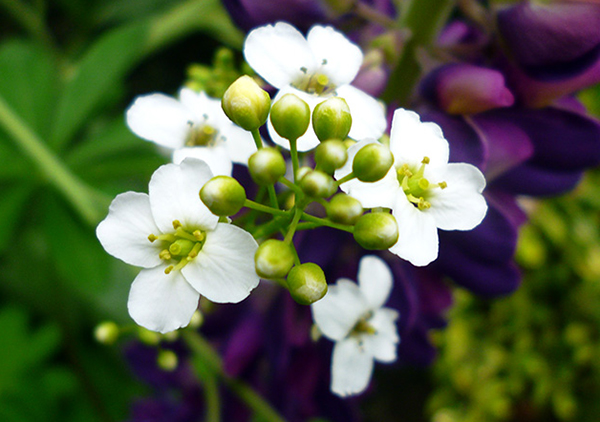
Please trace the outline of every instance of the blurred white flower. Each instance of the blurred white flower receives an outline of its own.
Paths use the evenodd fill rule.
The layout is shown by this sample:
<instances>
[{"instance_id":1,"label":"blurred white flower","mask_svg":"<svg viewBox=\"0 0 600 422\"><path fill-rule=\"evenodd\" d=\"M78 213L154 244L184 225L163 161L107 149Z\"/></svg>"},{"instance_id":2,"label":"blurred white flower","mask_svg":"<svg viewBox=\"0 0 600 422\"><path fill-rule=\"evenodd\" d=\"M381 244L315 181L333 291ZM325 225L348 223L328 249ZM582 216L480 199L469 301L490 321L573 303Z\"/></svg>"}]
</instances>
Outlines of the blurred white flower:
<instances>
[{"instance_id":1,"label":"blurred white flower","mask_svg":"<svg viewBox=\"0 0 600 422\"><path fill-rule=\"evenodd\" d=\"M393 362L397 359L396 351L399 340L396 327L397 311L383 307L389 296L393 282L392 272L383 260L375 256L364 256L360 261L358 275L358 285L349 279L338 279L335 285L330 285L325 297L311 305L314 322L323 335L335 342L332 359L331 391L340 396L359 394L367 388L372 375L374 360L381 362Z\"/></svg>"}]
</instances>

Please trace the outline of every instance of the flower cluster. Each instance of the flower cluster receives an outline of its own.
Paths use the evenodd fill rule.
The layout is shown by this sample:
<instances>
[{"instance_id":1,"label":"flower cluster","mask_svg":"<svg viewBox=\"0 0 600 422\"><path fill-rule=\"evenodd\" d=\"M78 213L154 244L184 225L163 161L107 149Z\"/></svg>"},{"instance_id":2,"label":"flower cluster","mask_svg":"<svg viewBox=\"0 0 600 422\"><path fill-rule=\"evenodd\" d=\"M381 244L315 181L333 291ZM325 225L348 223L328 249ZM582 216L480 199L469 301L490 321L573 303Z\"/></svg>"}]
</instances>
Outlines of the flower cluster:
<instances>
[{"instance_id":1,"label":"flower cluster","mask_svg":"<svg viewBox=\"0 0 600 422\"><path fill-rule=\"evenodd\" d=\"M187 325L201 295L213 302L240 302L265 279L227 327L211 331L210 320L205 329L221 348L231 375L252 374L248 362L274 350L305 356L307 367L319 367L321 359L306 351L325 346L308 342L309 322L333 344L330 390L340 396L359 394L368 387L375 361L430 361L434 353L426 335L430 328L444 326L443 313L452 301L444 279L448 276L476 293L492 295L511 293L519 284L520 274L513 260L518 227L526 218L517 201L519 195L543 196L573 189L585 169L600 162L600 126L569 94L598 80L598 6L591 3L532 5L528 1L496 10L468 1L467 19L448 23L425 53L420 46L424 38L417 27L397 32L392 2L325 2L279 2L225 1L234 18L253 28L244 42L244 59L262 79L243 75L229 86L221 101L184 88L177 99L154 93L137 99L127 113L127 123L138 136L174 150L172 163L158 169L150 183L149 194L125 193L116 198L105 221L98 228L98 236L106 251L130 264L143 267L130 292L129 309L136 323L161 333ZM273 312L302 313L297 324L286 320L282 332L303 331L295 339L284 337L276 348L260 329L278 318ZM352 36L367 47L366 54L335 27L308 24L326 20L342 26L349 13L374 22L363 24ZM292 378L293 369L275 358L270 369ZM248 178L231 179L233 165L247 166ZM319 382L311 379L306 395L315 398ZM306 37L289 23L275 22L284 17L307 31ZM387 115L383 102L371 95L381 94L393 107ZM530 30L546 36L543 49ZM496 21L497 32L480 23ZM310 305L312 318L297 306ZM277 90L272 99L261 86ZM315 404L307 398L305 410ZM409 25L411 16L399 21Z\"/></svg>"}]
</instances>

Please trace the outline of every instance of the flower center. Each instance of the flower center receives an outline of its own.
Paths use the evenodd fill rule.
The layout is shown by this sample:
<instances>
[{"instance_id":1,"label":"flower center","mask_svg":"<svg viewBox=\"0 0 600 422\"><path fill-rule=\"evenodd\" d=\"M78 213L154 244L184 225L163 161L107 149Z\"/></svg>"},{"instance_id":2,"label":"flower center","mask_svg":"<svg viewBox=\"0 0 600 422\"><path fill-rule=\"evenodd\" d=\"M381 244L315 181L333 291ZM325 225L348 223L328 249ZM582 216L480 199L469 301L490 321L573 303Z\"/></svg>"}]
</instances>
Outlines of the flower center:
<instances>
[{"instance_id":1,"label":"flower center","mask_svg":"<svg viewBox=\"0 0 600 422\"><path fill-rule=\"evenodd\" d=\"M358 321L355 325L350 332L350 336L360 336L364 334L371 335L375 334L377 332L375 328L371 325L369 321L373 317L373 312L369 311L362 317Z\"/></svg>"},{"instance_id":2,"label":"flower center","mask_svg":"<svg viewBox=\"0 0 600 422\"><path fill-rule=\"evenodd\" d=\"M158 240L163 242L164 248L160 251L159 256L162 260L169 261L179 261L174 265L169 265L165 270L165 274L169 274L172 271L181 269L196 257L201 250L206 240L206 232L199 230L189 231L184 229L178 220L173 220L174 233L157 235L150 234L147 239L152 243Z\"/></svg>"},{"instance_id":3,"label":"flower center","mask_svg":"<svg viewBox=\"0 0 600 422\"><path fill-rule=\"evenodd\" d=\"M218 140L219 131L212 126L206 123L196 124L191 121L187 121L190 128L187 138L184 144L189 147L200 146L214 146ZM208 118L205 114L204 118L205 122Z\"/></svg>"},{"instance_id":4,"label":"flower center","mask_svg":"<svg viewBox=\"0 0 600 422\"><path fill-rule=\"evenodd\" d=\"M428 157L424 157L419 168L416 172L412 171L406 163L396 168L398 180L408 200L421 211L425 210L431 207L431 204L426 199L432 189L438 188L443 189L447 188L447 183L443 181L438 183L430 183L428 179L424 177L425 166L431 161Z\"/></svg>"},{"instance_id":5,"label":"flower center","mask_svg":"<svg viewBox=\"0 0 600 422\"><path fill-rule=\"evenodd\" d=\"M333 83L332 84L326 74L317 72L313 74L308 74L306 68L302 66L301 70L304 76L295 83L291 84L297 89L311 94L324 95L328 94L334 91L336 87ZM323 65L327 64L327 60L323 60Z\"/></svg>"}]
</instances>

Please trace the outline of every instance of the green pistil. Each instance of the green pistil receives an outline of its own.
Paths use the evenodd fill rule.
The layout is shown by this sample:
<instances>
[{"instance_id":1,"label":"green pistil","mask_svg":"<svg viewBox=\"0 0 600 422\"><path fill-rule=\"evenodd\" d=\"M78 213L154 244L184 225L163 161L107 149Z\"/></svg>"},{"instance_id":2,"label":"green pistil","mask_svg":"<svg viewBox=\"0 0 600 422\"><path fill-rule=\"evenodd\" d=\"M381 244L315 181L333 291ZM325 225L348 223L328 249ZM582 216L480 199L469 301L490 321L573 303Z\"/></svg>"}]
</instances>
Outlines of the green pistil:
<instances>
[{"instance_id":1,"label":"green pistil","mask_svg":"<svg viewBox=\"0 0 600 422\"><path fill-rule=\"evenodd\" d=\"M351 336L358 336L364 334L372 335L377 333L376 329L369 323L369 321L373 315L373 312L369 312L361 318L355 325L352 329L350 333Z\"/></svg>"},{"instance_id":2,"label":"green pistil","mask_svg":"<svg viewBox=\"0 0 600 422\"><path fill-rule=\"evenodd\" d=\"M201 251L206 239L206 233L200 230L189 231L184 229L182 225L178 220L173 220L174 233L157 235L151 234L147 237L150 242L163 241L164 248L159 253L160 259L164 261L179 260L175 265L170 265L165 269L165 273L168 274L173 271L182 269L188 263L198 256L199 252Z\"/></svg>"},{"instance_id":3,"label":"green pistil","mask_svg":"<svg viewBox=\"0 0 600 422\"><path fill-rule=\"evenodd\" d=\"M406 163L397 168L397 178L408 200L421 211L431 208L431 204L426 199L430 191L435 188L445 189L447 187L447 183L443 181L435 184L430 183L428 179L424 177L425 166L430 163L430 159L428 157L424 157L419 168L416 172L411 171Z\"/></svg>"},{"instance_id":4,"label":"green pistil","mask_svg":"<svg viewBox=\"0 0 600 422\"><path fill-rule=\"evenodd\" d=\"M216 142L219 132L213 127L207 124L203 124L197 127L193 126L193 123L189 123L192 125L192 129L190 131L186 140L185 145L190 147L197 146L213 146Z\"/></svg>"},{"instance_id":5,"label":"green pistil","mask_svg":"<svg viewBox=\"0 0 600 422\"><path fill-rule=\"evenodd\" d=\"M335 89L335 85L331 84L329 78L325 74L317 73L318 74L305 75L303 79L299 82L292 85L296 88L302 91L312 94L316 94L320 95L327 94L331 92ZM303 71L306 72L306 69L303 68Z\"/></svg>"}]
</instances>

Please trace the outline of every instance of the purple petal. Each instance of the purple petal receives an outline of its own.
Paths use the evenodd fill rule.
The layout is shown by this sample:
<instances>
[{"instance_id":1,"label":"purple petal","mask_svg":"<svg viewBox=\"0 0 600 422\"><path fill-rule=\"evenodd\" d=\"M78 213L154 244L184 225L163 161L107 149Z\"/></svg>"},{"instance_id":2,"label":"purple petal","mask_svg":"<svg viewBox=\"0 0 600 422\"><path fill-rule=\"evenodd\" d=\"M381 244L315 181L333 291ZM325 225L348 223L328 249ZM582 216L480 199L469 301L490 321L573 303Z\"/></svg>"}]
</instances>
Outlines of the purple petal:
<instances>
[{"instance_id":1,"label":"purple petal","mask_svg":"<svg viewBox=\"0 0 600 422\"><path fill-rule=\"evenodd\" d=\"M568 78L581 74L598 60L600 52L600 5L591 3L559 2L546 4L538 3L522 2L514 6L499 11L497 18L498 28L504 42L513 57L530 77L542 80L552 80Z\"/></svg>"},{"instance_id":2,"label":"purple petal","mask_svg":"<svg viewBox=\"0 0 600 422\"><path fill-rule=\"evenodd\" d=\"M450 114L476 114L496 108L511 106L514 102L514 97L505 84L504 76L497 70L466 64L450 64L438 68L429 74L423 82L421 89L424 96L432 101L443 110Z\"/></svg>"}]
</instances>

